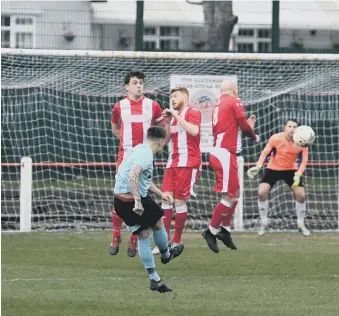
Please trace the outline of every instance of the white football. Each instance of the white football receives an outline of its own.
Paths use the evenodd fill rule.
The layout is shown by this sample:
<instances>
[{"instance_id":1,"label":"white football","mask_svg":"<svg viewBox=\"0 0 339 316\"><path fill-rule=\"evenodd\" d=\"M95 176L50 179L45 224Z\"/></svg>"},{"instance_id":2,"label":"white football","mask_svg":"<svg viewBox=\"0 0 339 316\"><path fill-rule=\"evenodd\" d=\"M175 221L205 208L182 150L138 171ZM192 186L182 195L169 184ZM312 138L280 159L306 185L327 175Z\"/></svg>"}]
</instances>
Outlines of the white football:
<instances>
[{"instance_id":1,"label":"white football","mask_svg":"<svg viewBox=\"0 0 339 316\"><path fill-rule=\"evenodd\" d=\"M308 126L300 126L296 128L293 134L293 141L299 146L304 147L309 145L313 143L315 139L315 134L312 128Z\"/></svg>"}]
</instances>

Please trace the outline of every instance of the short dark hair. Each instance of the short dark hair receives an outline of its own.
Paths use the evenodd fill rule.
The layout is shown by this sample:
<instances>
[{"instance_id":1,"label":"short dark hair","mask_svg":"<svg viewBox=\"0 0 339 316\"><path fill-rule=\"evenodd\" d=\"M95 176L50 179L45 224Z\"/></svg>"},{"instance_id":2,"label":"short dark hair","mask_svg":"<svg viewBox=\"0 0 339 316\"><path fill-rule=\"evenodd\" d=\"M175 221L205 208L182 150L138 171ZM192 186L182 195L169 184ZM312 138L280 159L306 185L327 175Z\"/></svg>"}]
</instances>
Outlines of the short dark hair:
<instances>
[{"instance_id":1,"label":"short dark hair","mask_svg":"<svg viewBox=\"0 0 339 316\"><path fill-rule=\"evenodd\" d=\"M129 84L131 78L136 77L139 79L145 80L145 76L143 72L141 71L131 71L125 75L124 80L124 85Z\"/></svg>"},{"instance_id":2,"label":"short dark hair","mask_svg":"<svg viewBox=\"0 0 339 316\"><path fill-rule=\"evenodd\" d=\"M147 139L155 140L166 139L167 134L166 129L160 126L151 126L147 131Z\"/></svg>"},{"instance_id":3,"label":"short dark hair","mask_svg":"<svg viewBox=\"0 0 339 316\"><path fill-rule=\"evenodd\" d=\"M297 124L298 125L299 125L299 121L298 123L297 119L293 118L290 118L286 120L285 124L286 126L288 122L291 121Z\"/></svg>"},{"instance_id":4,"label":"short dark hair","mask_svg":"<svg viewBox=\"0 0 339 316\"><path fill-rule=\"evenodd\" d=\"M174 94L173 93L178 91L182 93L187 95L189 98L189 91L184 87L177 87L172 89L171 88L170 94Z\"/></svg>"}]
</instances>

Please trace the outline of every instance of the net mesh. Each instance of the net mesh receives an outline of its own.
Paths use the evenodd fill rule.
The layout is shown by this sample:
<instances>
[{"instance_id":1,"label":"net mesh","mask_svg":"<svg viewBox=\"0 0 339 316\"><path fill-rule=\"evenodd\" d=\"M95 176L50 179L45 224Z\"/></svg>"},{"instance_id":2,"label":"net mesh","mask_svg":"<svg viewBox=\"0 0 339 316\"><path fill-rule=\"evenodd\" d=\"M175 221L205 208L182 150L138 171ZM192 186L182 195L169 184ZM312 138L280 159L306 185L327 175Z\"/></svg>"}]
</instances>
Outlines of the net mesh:
<instances>
[{"instance_id":1,"label":"net mesh","mask_svg":"<svg viewBox=\"0 0 339 316\"><path fill-rule=\"evenodd\" d=\"M306 223L311 229L328 230L338 229L338 211L339 111L339 61L321 59L316 55L305 58L287 59L282 54L268 59L266 54L255 58L246 54L220 59L210 54L204 58L193 53L189 55L178 54L150 56L146 55L104 57L81 54L52 56L35 54L18 54L9 50L1 59L2 91L2 109L1 113L2 129L2 180L1 198L3 230L19 230L19 218L20 167L3 165L7 163L19 163L23 156L31 156L33 163L42 162L64 163L58 166L42 165L33 167L33 193L32 228L37 229L111 227L112 195L115 167L109 164L117 160L118 141L112 135L110 124L112 106L124 97L123 78L126 72L132 69L140 69L145 72L147 96L158 101L163 108L169 105L170 75L236 75L239 83L239 93L246 107L247 116L254 113L257 117L256 133L261 136L262 144L256 147L250 140L243 140L243 154L246 171L250 163L255 163L271 134L280 132L287 118L292 117L313 128L316 134L316 141L311 147L309 160L318 164L309 166L305 173L305 183L307 195L307 212ZM220 196L213 193L214 175L209 166L204 166L196 188L199 195L188 202L189 213L188 228L201 229L205 227ZM284 183L278 183L271 192L269 214L272 229L296 229L296 214L292 194ZM259 179L250 181L245 174L244 185L244 230L254 229L258 223L257 190ZM157 158L158 165L155 170L155 183L161 184L166 160L168 155L166 151ZM79 165L90 162L97 163L91 166ZM207 156L203 153L203 160L207 162Z\"/></svg>"}]
</instances>

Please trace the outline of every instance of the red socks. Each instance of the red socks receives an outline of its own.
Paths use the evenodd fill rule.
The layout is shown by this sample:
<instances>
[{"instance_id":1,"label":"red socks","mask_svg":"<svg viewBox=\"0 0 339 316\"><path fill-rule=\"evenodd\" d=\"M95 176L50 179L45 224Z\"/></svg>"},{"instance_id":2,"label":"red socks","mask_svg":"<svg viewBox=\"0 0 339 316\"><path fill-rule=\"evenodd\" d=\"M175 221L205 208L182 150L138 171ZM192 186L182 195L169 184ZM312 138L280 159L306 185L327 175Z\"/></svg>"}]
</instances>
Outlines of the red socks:
<instances>
[{"instance_id":1,"label":"red socks","mask_svg":"<svg viewBox=\"0 0 339 316\"><path fill-rule=\"evenodd\" d=\"M187 212L183 212L185 213L176 213L175 224L175 231L174 236L172 241L175 243L180 243L182 234L185 227L187 216Z\"/></svg>"},{"instance_id":2,"label":"red socks","mask_svg":"<svg viewBox=\"0 0 339 316\"><path fill-rule=\"evenodd\" d=\"M216 229L219 229L219 227L224 218L228 215L227 214L231 212L232 204L229 202L221 200L223 201L221 202L219 202L216 206L214 210L213 215L211 220L210 225L211 226Z\"/></svg>"},{"instance_id":3,"label":"red socks","mask_svg":"<svg viewBox=\"0 0 339 316\"><path fill-rule=\"evenodd\" d=\"M238 202L235 202L232 206L230 210L227 214L222 221L221 225L224 227L230 227L232 222L233 216L235 212Z\"/></svg>"},{"instance_id":4,"label":"red socks","mask_svg":"<svg viewBox=\"0 0 339 316\"><path fill-rule=\"evenodd\" d=\"M167 232L168 236L168 240L170 240L170 235L171 223L173 214L173 210L171 209L164 209L164 214L163 218L164 226Z\"/></svg>"},{"instance_id":5,"label":"red socks","mask_svg":"<svg viewBox=\"0 0 339 316\"><path fill-rule=\"evenodd\" d=\"M113 237L120 237L123 220L116 214L114 209L113 208L112 223L113 233Z\"/></svg>"}]
</instances>

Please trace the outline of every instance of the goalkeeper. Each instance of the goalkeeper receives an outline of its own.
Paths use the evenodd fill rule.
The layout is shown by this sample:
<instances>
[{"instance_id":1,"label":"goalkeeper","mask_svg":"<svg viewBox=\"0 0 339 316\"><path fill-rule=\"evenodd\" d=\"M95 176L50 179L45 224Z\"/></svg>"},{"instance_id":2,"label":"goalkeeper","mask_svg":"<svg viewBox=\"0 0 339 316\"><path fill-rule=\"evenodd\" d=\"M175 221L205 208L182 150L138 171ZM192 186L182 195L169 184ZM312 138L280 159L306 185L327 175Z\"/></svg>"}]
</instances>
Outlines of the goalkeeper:
<instances>
[{"instance_id":1,"label":"goalkeeper","mask_svg":"<svg viewBox=\"0 0 339 316\"><path fill-rule=\"evenodd\" d=\"M298 147L293 141L293 134L298 125L296 119L289 119L286 124L283 132L275 134L270 138L266 146L262 152L255 167L250 168L247 172L248 178L253 179L259 173L267 156L271 157L270 159L258 189L258 205L261 223L258 233L259 237L263 235L267 232L268 220L267 214L268 212L268 194L277 181L282 180L290 187L294 194L297 217L298 231L305 236L310 236L310 231L305 227L304 220L306 212L305 193L302 176L307 164L308 158L308 147ZM300 154L302 154L302 161L298 169L296 161Z\"/></svg>"},{"instance_id":2,"label":"goalkeeper","mask_svg":"<svg viewBox=\"0 0 339 316\"><path fill-rule=\"evenodd\" d=\"M164 265L174 258L180 255L183 250L183 244L179 244L171 248L168 247L168 237L162 221L164 213L158 204L147 194L149 190L159 196L165 202L173 205L173 199L170 195L166 195L162 192L151 182L153 170L153 155L162 152L167 134L165 128L154 126L147 129L147 139L145 143L135 146L131 154L125 157L119 167L114 188L114 204L115 210L119 217L124 221L131 231L138 239L138 252L149 275L150 281L150 290L164 293L173 291L165 285L155 270L154 258L152 252L149 234L149 228L153 229L153 237L156 245L159 249L161 254L161 261Z\"/></svg>"}]
</instances>

